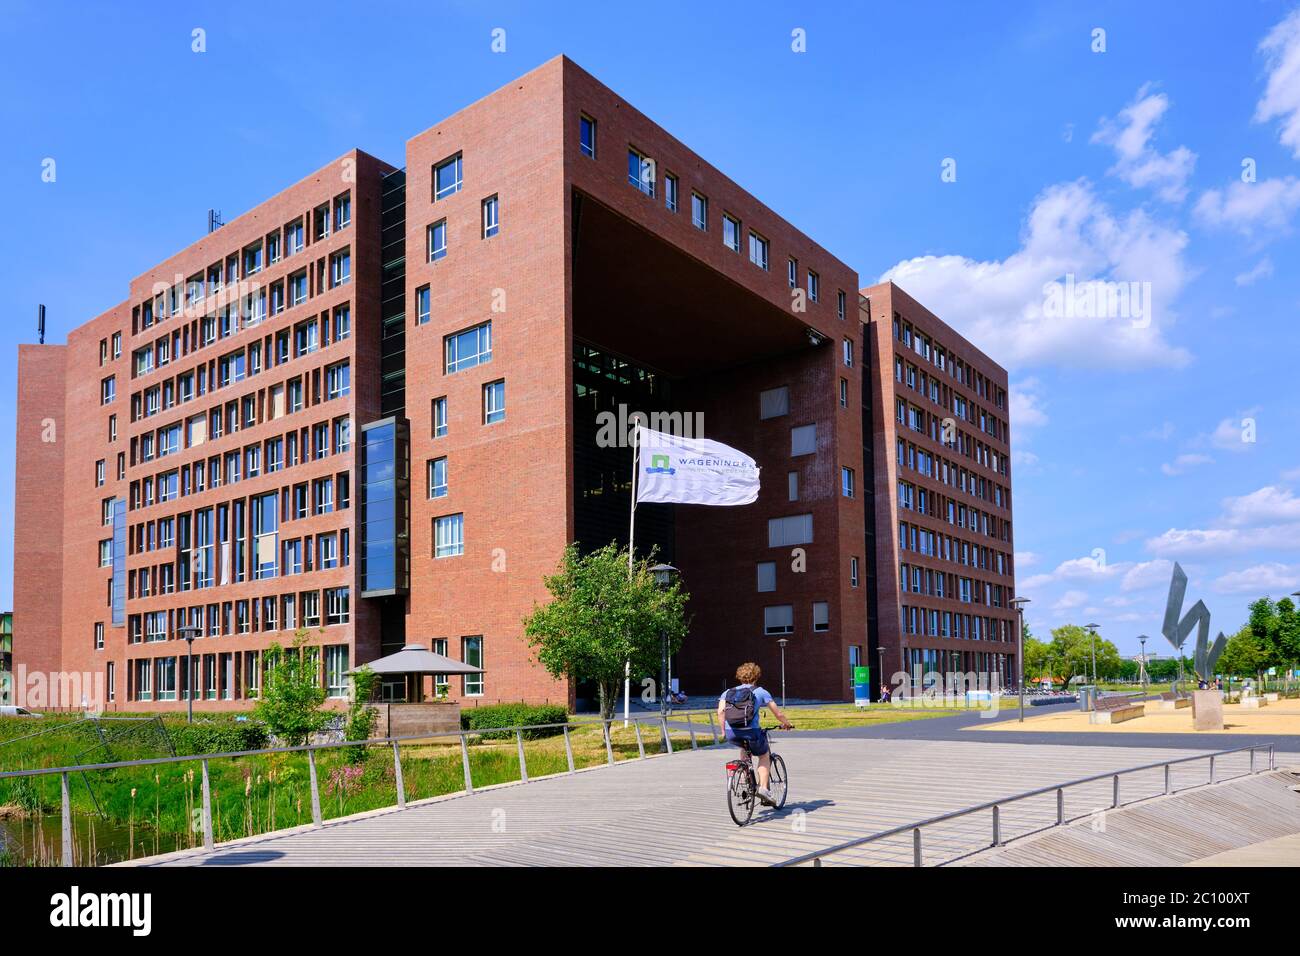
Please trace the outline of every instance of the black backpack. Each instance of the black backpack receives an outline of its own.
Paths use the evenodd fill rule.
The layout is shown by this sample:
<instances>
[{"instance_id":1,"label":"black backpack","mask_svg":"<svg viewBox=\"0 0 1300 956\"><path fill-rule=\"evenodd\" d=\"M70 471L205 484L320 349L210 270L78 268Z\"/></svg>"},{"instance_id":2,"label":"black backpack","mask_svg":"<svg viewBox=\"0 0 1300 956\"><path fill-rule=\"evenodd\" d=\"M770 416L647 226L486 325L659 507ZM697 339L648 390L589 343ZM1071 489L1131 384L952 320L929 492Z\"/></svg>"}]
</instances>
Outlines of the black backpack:
<instances>
[{"instance_id":1,"label":"black backpack","mask_svg":"<svg viewBox=\"0 0 1300 956\"><path fill-rule=\"evenodd\" d=\"M756 710L756 701L751 687L741 686L727 691L724 697L725 704L724 717L727 724L734 729L741 729L751 726Z\"/></svg>"}]
</instances>

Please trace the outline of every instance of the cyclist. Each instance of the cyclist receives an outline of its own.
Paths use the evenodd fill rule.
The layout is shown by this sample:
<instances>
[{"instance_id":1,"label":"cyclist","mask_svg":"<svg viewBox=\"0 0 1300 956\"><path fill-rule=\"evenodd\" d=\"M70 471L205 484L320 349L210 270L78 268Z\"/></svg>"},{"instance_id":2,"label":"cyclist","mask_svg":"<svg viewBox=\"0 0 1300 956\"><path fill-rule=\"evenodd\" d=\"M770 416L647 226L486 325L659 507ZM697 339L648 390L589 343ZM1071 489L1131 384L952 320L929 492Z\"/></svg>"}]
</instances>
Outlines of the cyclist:
<instances>
[{"instance_id":1,"label":"cyclist","mask_svg":"<svg viewBox=\"0 0 1300 956\"><path fill-rule=\"evenodd\" d=\"M738 667L735 676L739 684L725 692L719 699L718 712L719 722L724 729L725 739L738 746L746 742L751 753L759 759L758 774L759 785L757 795L764 804L775 805L769 787L771 759L766 731L759 726L762 707L767 707L777 719L784 730L789 730L792 726L775 703L770 693L759 685L762 670L756 663L747 662Z\"/></svg>"}]
</instances>

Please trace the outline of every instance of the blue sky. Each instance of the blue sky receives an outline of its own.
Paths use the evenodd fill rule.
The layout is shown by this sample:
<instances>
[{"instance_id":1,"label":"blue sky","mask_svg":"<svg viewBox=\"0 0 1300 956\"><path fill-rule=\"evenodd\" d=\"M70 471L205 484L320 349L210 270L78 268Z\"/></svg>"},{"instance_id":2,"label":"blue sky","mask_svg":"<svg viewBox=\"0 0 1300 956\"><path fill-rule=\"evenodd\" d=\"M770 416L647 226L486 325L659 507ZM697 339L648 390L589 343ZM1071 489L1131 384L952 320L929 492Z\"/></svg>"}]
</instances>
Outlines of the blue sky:
<instances>
[{"instance_id":1,"label":"blue sky","mask_svg":"<svg viewBox=\"0 0 1300 956\"><path fill-rule=\"evenodd\" d=\"M864 285L888 274L1010 369L1012 385L1016 536L1020 586L1034 631L1092 620L1126 652L1137 652L1136 634L1157 636L1172 559L1190 573L1189 600L1205 598L1217 627L1236 628L1251 597L1300 590L1300 404L1294 396L1300 320L1300 14L1295 0L1233 3L882 4L570 3L209 4L133 3L110 11L69 4L10 1L0 22L0 174L7 206L0 228L0 367L8 371L0 407L0 606L11 604L15 345L33 340L36 302L48 305L50 341L123 298L128 279L202 235L209 205L231 218L354 146L400 164L404 139L556 54L565 52L860 272ZM1068 275L1083 289L1134 289L1141 308L1053 309ZM493 29L505 29L506 52L491 51ZM191 51L193 29L205 30L206 52ZM56 160L56 181L41 181L44 159ZM804 30L807 52L792 51L793 30ZM942 181L944 160L955 160L956 181Z\"/></svg>"}]
</instances>

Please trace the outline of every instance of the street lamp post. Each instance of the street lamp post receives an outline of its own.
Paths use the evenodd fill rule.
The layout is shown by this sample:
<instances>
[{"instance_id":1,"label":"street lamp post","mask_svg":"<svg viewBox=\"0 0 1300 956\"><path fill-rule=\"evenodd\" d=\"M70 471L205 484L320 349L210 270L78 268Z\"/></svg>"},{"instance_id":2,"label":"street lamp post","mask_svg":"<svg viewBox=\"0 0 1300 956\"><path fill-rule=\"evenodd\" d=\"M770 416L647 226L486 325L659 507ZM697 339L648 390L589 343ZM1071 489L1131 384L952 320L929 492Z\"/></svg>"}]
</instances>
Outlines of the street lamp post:
<instances>
[{"instance_id":1,"label":"street lamp post","mask_svg":"<svg viewBox=\"0 0 1300 956\"><path fill-rule=\"evenodd\" d=\"M777 641L780 647L781 659L781 701L783 709L786 705L786 690L785 667L785 653L786 647L789 642L787 638L782 638Z\"/></svg>"},{"instance_id":2,"label":"street lamp post","mask_svg":"<svg viewBox=\"0 0 1300 956\"><path fill-rule=\"evenodd\" d=\"M194 682L194 676L192 662L192 646L195 636L201 632L201 627L191 624L178 627L176 632L187 642L186 688L187 698L187 722L192 723L193 712Z\"/></svg>"},{"instance_id":3,"label":"street lamp post","mask_svg":"<svg viewBox=\"0 0 1300 956\"><path fill-rule=\"evenodd\" d=\"M1092 709L1095 710L1098 693L1096 664L1095 645L1096 630L1099 625L1095 623L1091 623L1086 626L1090 634L1091 644L1092 689Z\"/></svg>"},{"instance_id":4,"label":"street lamp post","mask_svg":"<svg viewBox=\"0 0 1300 956\"><path fill-rule=\"evenodd\" d=\"M886 685L884 663L884 650L883 645L878 645L879 673L878 677L881 689L881 695L883 699L883 689Z\"/></svg>"},{"instance_id":5,"label":"street lamp post","mask_svg":"<svg viewBox=\"0 0 1300 956\"><path fill-rule=\"evenodd\" d=\"M661 629L661 665L659 694L661 715L666 717L669 712L668 662L668 640L666 630ZM669 564L663 563L649 568L659 589L666 591L671 585L675 576L679 573L677 568Z\"/></svg>"},{"instance_id":6,"label":"street lamp post","mask_svg":"<svg viewBox=\"0 0 1300 956\"><path fill-rule=\"evenodd\" d=\"M1147 688L1147 673L1145 667L1146 663L1145 650L1145 643L1149 638L1145 635L1140 635L1138 639L1141 645L1140 680L1144 695Z\"/></svg>"},{"instance_id":7,"label":"street lamp post","mask_svg":"<svg viewBox=\"0 0 1300 956\"><path fill-rule=\"evenodd\" d=\"M1018 722L1023 722L1025 702L1024 693L1024 663L1023 640L1024 627L1023 622L1023 608L1025 604L1030 603L1030 599L1018 597L1009 602L1017 613L1017 677L1019 705L1019 715Z\"/></svg>"}]
</instances>

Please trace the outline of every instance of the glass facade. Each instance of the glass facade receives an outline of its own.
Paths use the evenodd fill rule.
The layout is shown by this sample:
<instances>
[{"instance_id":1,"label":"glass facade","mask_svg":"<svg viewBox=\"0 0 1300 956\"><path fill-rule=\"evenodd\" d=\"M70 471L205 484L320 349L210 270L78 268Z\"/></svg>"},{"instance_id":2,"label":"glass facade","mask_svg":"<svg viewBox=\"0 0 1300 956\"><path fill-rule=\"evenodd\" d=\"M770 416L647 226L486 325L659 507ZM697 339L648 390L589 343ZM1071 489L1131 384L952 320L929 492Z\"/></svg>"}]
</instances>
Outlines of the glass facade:
<instances>
[{"instance_id":1,"label":"glass facade","mask_svg":"<svg viewBox=\"0 0 1300 956\"><path fill-rule=\"evenodd\" d=\"M122 498L115 498L112 504L112 540L111 563L112 567L111 582L111 622L113 626L125 626L126 578L127 574L126 561L127 542L126 519L126 500Z\"/></svg>"},{"instance_id":2,"label":"glass facade","mask_svg":"<svg viewBox=\"0 0 1300 956\"><path fill-rule=\"evenodd\" d=\"M372 423L362 428L360 574L362 597L404 594L409 590L409 427L404 419L389 418Z\"/></svg>"}]
</instances>

